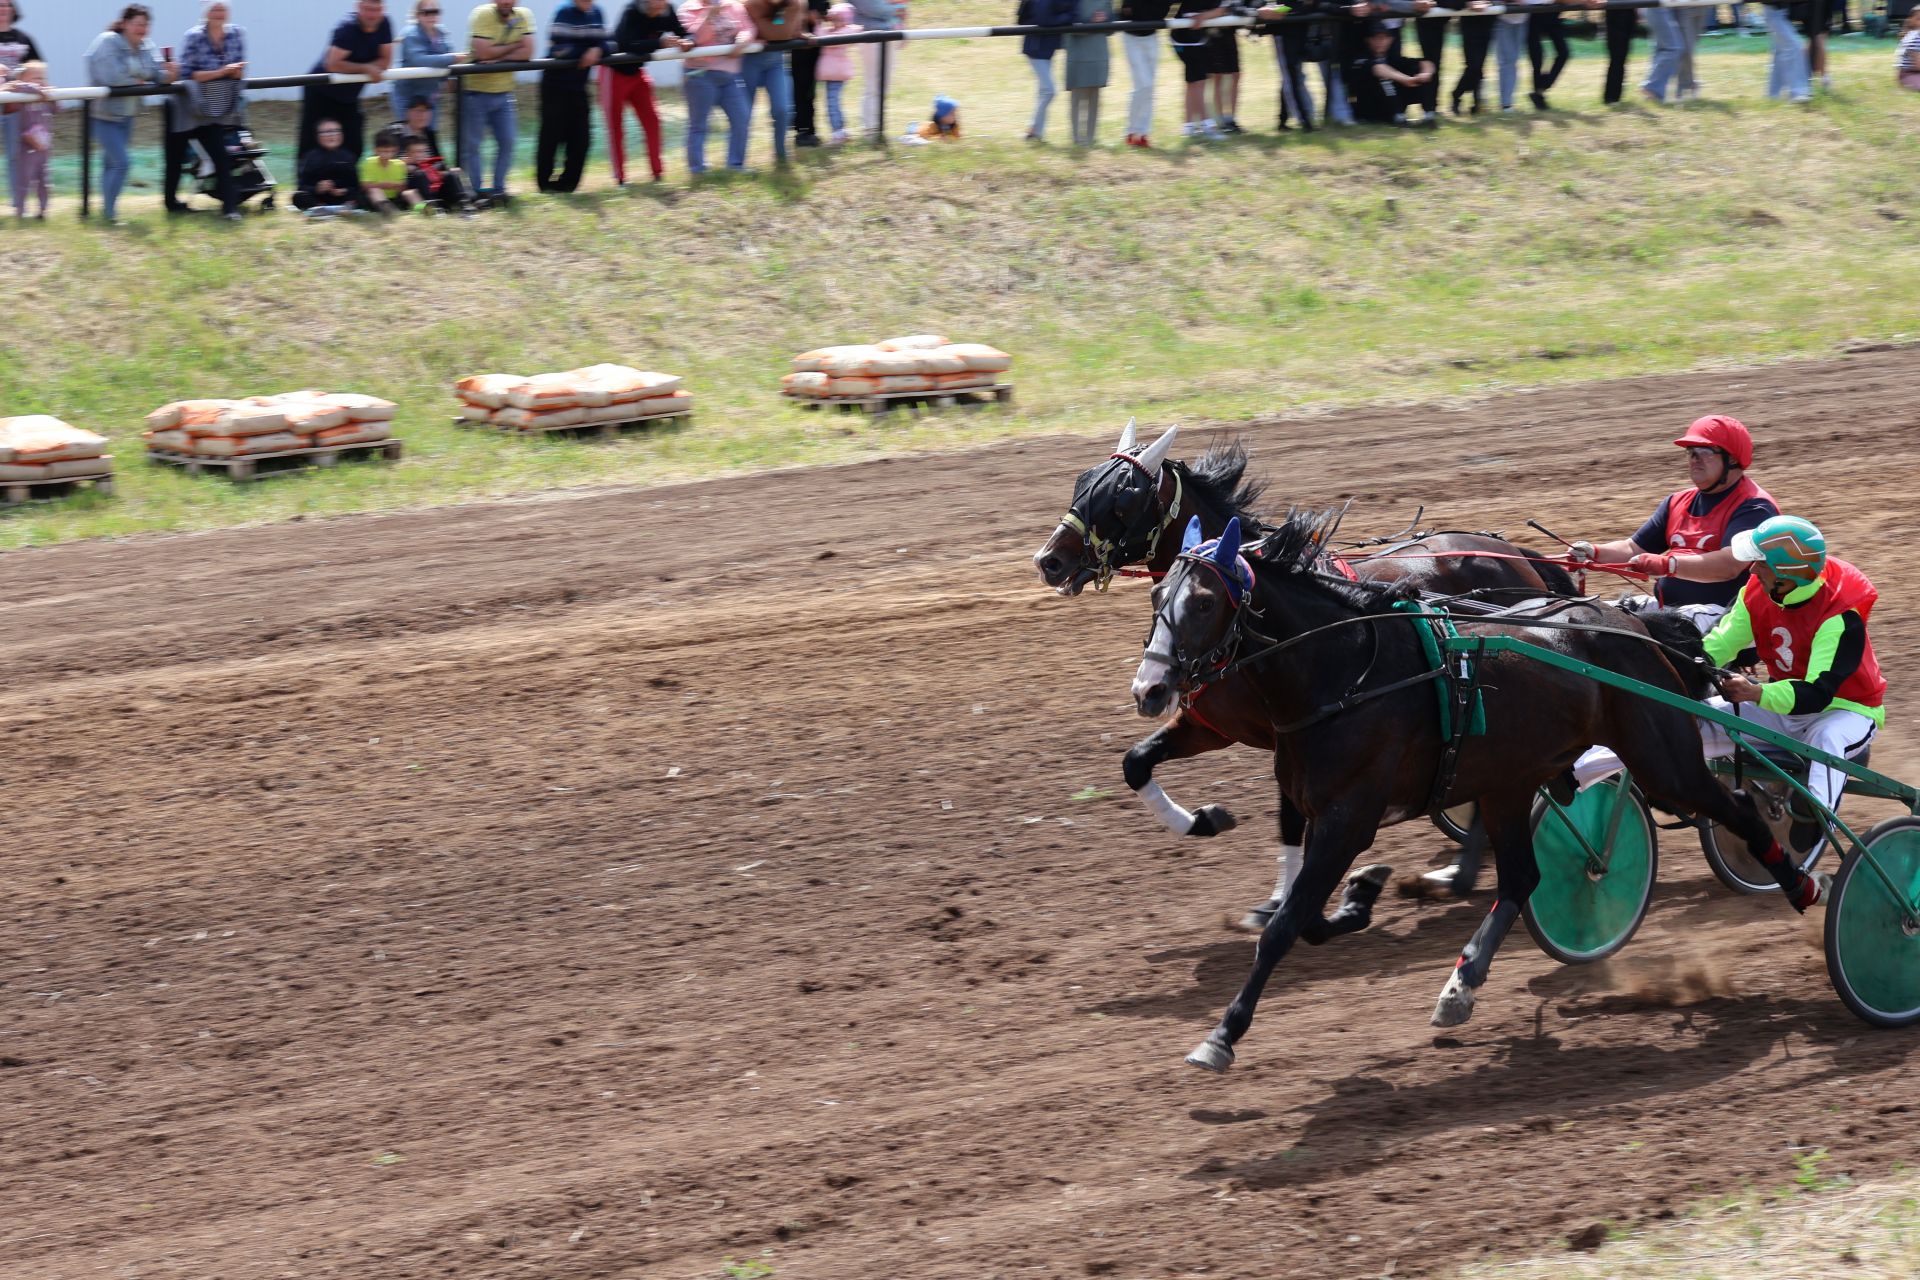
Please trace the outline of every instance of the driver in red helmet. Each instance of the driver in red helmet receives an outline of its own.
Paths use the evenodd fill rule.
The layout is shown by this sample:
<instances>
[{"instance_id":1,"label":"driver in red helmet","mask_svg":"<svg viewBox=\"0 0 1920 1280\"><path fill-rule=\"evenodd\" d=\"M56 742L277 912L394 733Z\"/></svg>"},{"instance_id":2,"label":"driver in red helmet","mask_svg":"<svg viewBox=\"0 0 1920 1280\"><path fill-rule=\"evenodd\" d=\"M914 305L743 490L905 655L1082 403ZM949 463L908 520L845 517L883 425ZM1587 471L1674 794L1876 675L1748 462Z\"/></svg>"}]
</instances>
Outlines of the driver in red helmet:
<instances>
[{"instance_id":1,"label":"driver in red helmet","mask_svg":"<svg viewBox=\"0 0 1920 1280\"><path fill-rule=\"evenodd\" d=\"M1650 575L1657 604L1684 612L1704 634L1731 606L1749 576L1749 566L1733 556L1732 541L1780 512L1772 497L1745 474L1752 462L1753 442L1747 427L1730 416L1717 414L1698 418L1674 444L1686 450L1691 486L1669 495L1631 538L1604 543L1572 543L1572 559L1601 564L1620 564Z\"/></svg>"}]
</instances>

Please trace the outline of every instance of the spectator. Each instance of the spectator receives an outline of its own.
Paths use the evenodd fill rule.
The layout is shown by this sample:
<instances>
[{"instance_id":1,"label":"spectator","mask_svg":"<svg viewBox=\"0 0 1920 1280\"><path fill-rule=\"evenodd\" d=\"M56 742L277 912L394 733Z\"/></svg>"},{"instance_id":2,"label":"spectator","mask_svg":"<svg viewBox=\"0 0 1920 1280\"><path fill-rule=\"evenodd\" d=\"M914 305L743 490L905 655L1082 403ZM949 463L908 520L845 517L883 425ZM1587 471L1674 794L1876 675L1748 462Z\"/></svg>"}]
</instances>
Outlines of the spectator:
<instances>
[{"instance_id":1,"label":"spectator","mask_svg":"<svg viewBox=\"0 0 1920 1280\"><path fill-rule=\"evenodd\" d=\"M1826 46L1827 35L1834 22L1834 4L1829 0L1807 0L1800 6L1803 16L1803 31L1806 38L1806 52L1811 77L1816 80L1821 89L1831 91L1831 81L1827 73ZM1840 0L1840 18L1842 29L1845 25L1844 0Z\"/></svg>"},{"instance_id":2,"label":"spectator","mask_svg":"<svg viewBox=\"0 0 1920 1280\"><path fill-rule=\"evenodd\" d=\"M1682 51L1676 75L1675 100L1697 100L1700 96L1700 86L1696 73L1696 56L1699 42L1705 32L1707 16L1713 11L1699 6L1675 10L1680 27Z\"/></svg>"},{"instance_id":3,"label":"spectator","mask_svg":"<svg viewBox=\"0 0 1920 1280\"><path fill-rule=\"evenodd\" d=\"M1415 29L1420 50L1420 60L1431 63L1434 70L1430 91L1426 96L1432 99L1427 110L1437 118L1437 104L1440 88L1444 81L1444 54L1451 24L1448 19L1427 16L1433 6L1432 0L1424 0L1416 16ZM1564 58L1565 42L1562 38L1561 47ZM1538 76L1536 59L1536 81Z\"/></svg>"},{"instance_id":4,"label":"spectator","mask_svg":"<svg viewBox=\"0 0 1920 1280\"><path fill-rule=\"evenodd\" d=\"M1325 96L1324 118L1333 125L1349 126L1355 123L1351 108L1350 96L1345 81L1345 65L1343 50L1347 30L1352 24L1345 20L1329 20L1310 24L1306 57L1319 64ZM1352 13L1351 7L1336 3L1328 7L1331 13Z\"/></svg>"},{"instance_id":5,"label":"spectator","mask_svg":"<svg viewBox=\"0 0 1920 1280\"><path fill-rule=\"evenodd\" d=\"M1477 12L1486 9L1486 4L1470 3L1465 7L1470 16L1461 17L1458 24L1463 58L1462 72L1451 94L1450 103L1453 114L1460 115L1462 98L1471 94L1469 114L1479 115L1483 108L1484 65L1493 43L1496 18ZM1598 5L1606 0L1591 0ZM1629 19L1634 17L1632 11L1628 11Z\"/></svg>"},{"instance_id":6,"label":"spectator","mask_svg":"<svg viewBox=\"0 0 1920 1280\"><path fill-rule=\"evenodd\" d=\"M460 60L441 23L442 0L415 0L411 21L402 33L397 66L409 68L448 68ZM410 105L423 101L428 107L430 124L437 128L439 102L445 78L400 79L391 82L390 89L395 121L408 120Z\"/></svg>"},{"instance_id":7,"label":"spectator","mask_svg":"<svg viewBox=\"0 0 1920 1280\"><path fill-rule=\"evenodd\" d=\"M591 0L568 0L559 7L550 26L549 58L578 61L577 69L543 71L540 85L541 119L535 162L536 186L543 192L573 193L578 189L590 150L592 129L591 69L612 51L611 34L600 7ZM565 151L564 166L556 179L553 172L558 151Z\"/></svg>"},{"instance_id":8,"label":"spectator","mask_svg":"<svg viewBox=\"0 0 1920 1280\"><path fill-rule=\"evenodd\" d=\"M230 7L226 0L208 0L203 7L202 23L185 33L179 62L188 92L167 101L169 121L164 192L168 212L187 212L187 206L178 199L178 186L184 171L196 169L188 142L197 141L211 166L224 218L239 220L239 201L227 133L245 122L245 103L242 92L247 62L245 30L229 25Z\"/></svg>"},{"instance_id":9,"label":"spectator","mask_svg":"<svg viewBox=\"0 0 1920 1280\"><path fill-rule=\"evenodd\" d=\"M1431 61L1415 61L1392 53L1395 31L1377 19L1368 23L1365 31L1366 53L1357 60L1347 82L1352 86L1354 116L1360 123L1407 124L1406 110L1417 103L1425 108L1424 120L1438 122L1433 107L1436 71Z\"/></svg>"},{"instance_id":10,"label":"spectator","mask_svg":"<svg viewBox=\"0 0 1920 1280\"><path fill-rule=\"evenodd\" d=\"M384 0L356 0L355 13L336 25L325 52L312 69L312 74L357 75L378 79L393 63L393 29L385 14ZM308 86L304 91L297 150L302 155L317 144L317 123L322 119L332 119L342 127L344 148L357 160L364 150L364 120L361 106L362 84Z\"/></svg>"},{"instance_id":11,"label":"spectator","mask_svg":"<svg viewBox=\"0 0 1920 1280\"><path fill-rule=\"evenodd\" d=\"M792 84L794 140L797 147L817 147L821 145L817 130L817 106L818 64L822 51L817 45L809 43L790 52L789 65ZM805 0L805 13L800 34L809 38L817 33L826 20L830 5L829 0Z\"/></svg>"},{"instance_id":12,"label":"spectator","mask_svg":"<svg viewBox=\"0 0 1920 1280\"><path fill-rule=\"evenodd\" d=\"M878 141L881 133L882 95L887 84L896 83L896 69L902 45L898 40L861 45L865 81L861 102L861 120L863 129L869 140ZM908 6L901 0L852 0L858 21L866 32L905 30Z\"/></svg>"},{"instance_id":13,"label":"spectator","mask_svg":"<svg viewBox=\"0 0 1920 1280\"><path fill-rule=\"evenodd\" d=\"M1795 103L1809 102L1811 98L1807 57L1789 12L1792 0L1766 0L1765 14L1771 39L1771 60L1768 91L1768 97L1788 96Z\"/></svg>"},{"instance_id":14,"label":"spectator","mask_svg":"<svg viewBox=\"0 0 1920 1280\"><path fill-rule=\"evenodd\" d=\"M1149 147L1153 110L1153 98L1161 47L1159 31L1123 33L1122 40L1132 87L1129 101L1126 145L1144 148ZM1173 0L1121 0L1118 20L1132 22L1163 21L1173 9Z\"/></svg>"},{"instance_id":15,"label":"spectator","mask_svg":"<svg viewBox=\"0 0 1920 1280\"><path fill-rule=\"evenodd\" d=\"M1238 94L1241 70L1238 43L1238 30L1234 28L1218 28L1206 32L1208 83L1214 107L1213 123L1218 134L1236 134L1245 132L1236 120ZM1240 12L1238 0L1228 0L1222 12L1237 16Z\"/></svg>"},{"instance_id":16,"label":"spectator","mask_svg":"<svg viewBox=\"0 0 1920 1280\"><path fill-rule=\"evenodd\" d=\"M426 141L432 153L440 158L445 156L433 119L433 105L423 100L416 100L408 104L405 119L401 122L405 136L409 138L418 137Z\"/></svg>"},{"instance_id":17,"label":"spectator","mask_svg":"<svg viewBox=\"0 0 1920 1280\"><path fill-rule=\"evenodd\" d=\"M1185 103L1183 137L1205 140L1222 136L1212 120L1206 116L1206 91L1211 64L1206 31L1197 25L1173 29L1170 40L1183 68ZM1227 15L1227 9L1216 5L1215 0L1179 0L1176 16L1197 24Z\"/></svg>"},{"instance_id":18,"label":"spectator","mask_svg":"<svg viewBox=\"0 0 1920 1280\"><path fill-rule=\"evenodd\" d=\"M1029 140L1044 141L1047 114L1056 93L1052 59L1062 46L1064 38L1058 35L1028 34L1022 37L1021 51L1028 61L1036 80L1035 112L1025 136ZM1016 15L1016 25L1047 28L1071 25L1076 19L1078 0L1020 0Z\"/></svg>"},{"instance_id":19,"label":"spectator","mask_svg":"<svg viewBox=\"0 0 1920 1280\"><path fill-rule=\"evenodd\" d=\"M630 105L643 130L652 179L657 182L663 178L662 131L650 74L646 66L607 66L602 68L603 105L614 176L619 186L627 184L624 114ZM691 48L688 34L669 0L630 0L618 21L613 40L616 55L650 55L658 51Z\"/></svg>"},{"instance_id":20,"label":"spectator","mask_svg":"<svg viewBox=\"0 0 1920 1280\"><path fill-rule=\"evenodd\" d=\"M329 216L346 213L367 206L358 175L358 159L345 145L345 131L340 122L328 119L315 123L315 146L301 155L298 171L298 189L293 198L294 208L310 215Z\"/></svg>"},{"instance_id":21,"label":"spectator","mask_svg":"<svg viewBox=\"0 0 1920 1280\"><path fill-rule=\"evenodd\" d=\"M511 71L465 76L462 81L460 167L477 176L484 173L484 135L491 134L496 146L491 187L483 186L479 194L485 197L505 197L517 139L517 108ZM533 59L535 23L530 10L509 0L490 0L475 9L469 19L470 61L477 64L523 62Z\"/></svg>"},{"instance_id":22,"label":"spectator","mask_svg":"<svg viewBox=\"0 0 1920 1280\"><path fill-rule=\"evenodd\" d=\"M398 125L388 125L375 135L372 154L360 162L359 176L366 203L374 212L391 215L417 202L417 197L409 188L409 170L401 154L405 137Z\"/></svg>"},{"instance_id":23,"label":"spectator","mask_svg":"<svg viewBox=\"0 0 1920 1280\"><path fill-rule=\"evenodd\" d=\"M1497 17L1494 32L1499 85L1501 111L1514 111L1520 61L1525 51L1527 30L1529 18L1525 13L1503 13Z\"/></svg>"},{"instance_id":24,"label":"spectator","mask_svg":"<svg viewBox=\"0 0 1920 1280\"><path fill-rule=\"evenodd\" d=\"M1307 132L1313 129L1312 107L1304 73L1308 35L1310 24L1296 21L1272 26L1264 31L1272 40L1275 55L1278 84L1278 105L1277 128L1284 133L1296 119ZM1305 15L1318 9L1317 0L1306 0L1301 4L1269 4L1258 10L1255 16L1261 21L1270 23L1289 14Z\"/></svg>"},{"instance_id":25,"label":"spectator","mask_svg":"<svg viewBox=\"0 0 1920 1280\"><path fill-rule=\"evenodd\" d=\"M1073 145L1092 148L1097 140L1099 96L1109 79L1110 53L1108 37L1103 33L1069 35L1066 39L1066 77ZM1078 23L1106 23L1109 18L1106 0L1077 0L1074 21Z\"/></svg>"},{"instance_id":26,"label":"spectator","mask_svg":"<svg viewBox=\"0 0 1920 1280\"><path fill-rule=\"evenodd\" d=\"M686 148L690 173L697 175L706 172L705 145L711 112L717 104L728 118L729 132L726 167L736 171L744 170L748 139L748 110L745 87L740 75L740 58L737 53L687 60L684 91L688 113ZM716 47L732 45L736 51L752 41L753 24L740 0L683 0L678 15L694 47Z\"/></svg>"},{"instance_id":27,"label":"spectator","mask_svg":"<svg viewBox=\"0 0 1920 1280\"><path fill-rule=\"evenodd\" d=\"M436 145L424 136L416 134L406 137L405 154L408 190L416 199L409 201L424 210L439 209L445 212L458 212L464 217L472 217L472 210L461 175L448 168Z\"/></svg>"},{"instance_id":28,"label":"spectator","mask_svg":"<svg viewBox=\"0 0 1920 1280\"><path fill-rule=\"evenodd\" d=\"M1561 76L1570 58L1570 50L1561 13L1555 11L1531 14L1528 29L1528 49L1533 85L1529 98L1536 109L1544 111L1550 109L1546 95ZM1707 10L1703 8L1681 10L1696 42ZM1691 82L1691 45L1681 69L1682 89ZM1554 51L1553 62L1543 70L1545 47L1550 44Z\"/></svg>"},{"instance_id":29,"label":"spectator","mask_svg":"<svg viewBox=\"0 0 1920 1280\"><path fill-rule=\"evenodd\" d=\"M1901 29L1896 62L1896 82L1899 87L1910 90L1920 90L1920 7L1909 13Z\"/></svg>"},{"instance_id":30,"label":"spectator","mask_svg":"<svg viewBox=\"0 0 1920 1280\"><path fill-rule=\"evenodd\" d=\"M1604 27L1608 58L1603 91L1603 104L1618 104L1622 99L1632 43L1638 33L1639 15L1637 10L1622 8L1607 8L1604 0L1585 0L1590 8L1605 8Z\"/></svg>"},{"instance_id":31,"label":"spectator","mask_svg":"<svg viewBox=\"0 0 1920 1280\"><path fill-rule=\"evenodd\" d=\"M962 135L958 101L941 94L934 99L930 119L910 130L904 140L912 145L924 145L936 141L952 142L960 140Z\"/></svg>"},{"instance_id":32,"label":"spectator","mask_svg":"<svg viewBox=\"0 0 1920 1280\"><path fill-rule=\"evenodd\" d=\"M53 143L53 123L56 106L44 97L48 86L45 62L28 60L17 68L18 78L10 81L0 76L0 90L40 96L42 101L7 105L3 111L14 140L9 149L10 173L19 175L14 204L16 218L25 219L29 195L38 195L37 220L45 222L50 198L49 168Z\"/></svg>"},{"instance_id":33,"label":"spectator","mask_svg":"<svg viewBox=\"0 0 1920 1280\"><path fill-rule=\"evenodd\" d=\"M745 88L749 129L755 96L763 87L767 97L776 163L784 165L788 160L787 139L792 117L792 84L786 61L786 50L775 47L748 53L742 58L742 80ZM785 43L799 38L806 18L805 0L744 0L758 41L771 44Z\"/></svg>"},{"instance_id":34,"label":"spectator","mask_svg":"<svg viewBox=\"0 0 1920 1280\"><path fill-rule=\"evenodd\" d=\"M831 133L830 140L838 146L848 140L843 102L844 85L854 76L851 46L833 45L821 49L816 71L818 81L826 86L826 107ZM853 20L855 15L852 4L843 2L831 5L820 33L824 35L856 34L862 30Z\"/></svg>"},{"instance_id":35,"label":"spectator","mask_svg":"<svg viewBox=\"0 0 1920 1280\"><path fill-rule=\"evenodd\" d=\"M87 53L87 64L93 85L121 87L172 83L177 77L177 65L163 61L150 39L151 13L145 4L128 4L110 27L94 40ZM102 186L105 217L110 225L122 225L117 216L118 202L130 169L129 148L134 120L143 109L142 97L104 97L89 104L93 130L104 148Z\"/></svg>"},{"instance_id":36,"label":"spectator","mask_svg":"<svg viewBox=\"0 0 1920 1280\"><path fill-rule=\"evenodd\" d=\"M16 27L21 15L17 0L0 0L0 83L10 80L28 61L43 61L43 56L30 36ZM25 185L14 158L21 154L20 136L26 126L21 123L21 114L0 114L0 146L9 158L9 192L16 206L22 206L25 194Z\"/></svg>"}]
</instances>

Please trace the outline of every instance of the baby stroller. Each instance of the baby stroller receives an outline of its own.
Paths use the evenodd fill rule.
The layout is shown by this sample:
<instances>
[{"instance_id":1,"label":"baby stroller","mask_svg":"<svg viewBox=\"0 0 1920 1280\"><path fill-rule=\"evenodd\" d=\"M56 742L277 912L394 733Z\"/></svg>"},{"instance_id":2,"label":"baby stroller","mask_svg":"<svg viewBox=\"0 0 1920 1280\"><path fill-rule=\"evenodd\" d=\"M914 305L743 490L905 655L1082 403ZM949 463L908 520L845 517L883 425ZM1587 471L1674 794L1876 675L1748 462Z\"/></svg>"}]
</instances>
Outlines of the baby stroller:
<instances>
[{"instance_id":1,"label":"baby stroller","mask_svg":"<svg viewBox=\"0 0 1920 1280\"><path fill-rule=\"evenodd\" d=\"M243 204L253 197L265 194L260 209L270 212L275 206L274 192L277 184L266 164L268 148L258 142L246 127L234 127L224 130L223 135L230 160L237 204ZM202 195L218 198L218 186L213 163L196 136L191 140L196 188Z\"/></svg>"}]
</instances>

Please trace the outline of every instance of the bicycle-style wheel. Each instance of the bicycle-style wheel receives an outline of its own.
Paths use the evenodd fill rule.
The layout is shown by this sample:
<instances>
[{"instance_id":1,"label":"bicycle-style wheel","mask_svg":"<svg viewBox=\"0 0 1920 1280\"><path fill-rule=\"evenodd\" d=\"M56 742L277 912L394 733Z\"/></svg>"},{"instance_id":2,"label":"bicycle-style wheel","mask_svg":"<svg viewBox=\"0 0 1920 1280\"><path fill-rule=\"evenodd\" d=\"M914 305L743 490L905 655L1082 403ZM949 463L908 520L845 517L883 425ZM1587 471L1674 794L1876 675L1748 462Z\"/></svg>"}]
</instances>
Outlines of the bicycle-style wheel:
<instances>
[{"instance_id":1,"label":"bicycle-style wheel","mask_svg":"<svg viewBox=\"0 0 1920 1280\"><path fill-rule=\"evenodd\" d=\"M1533 809L1533 846L1541 880L1521 912L1531 934L1544 952L1565 964L1591 963L1615 953L1631 939L1647 912L1657 872L1657 833L1649 806L1624 775L1592 785L1577 794L1570 805L1560 806L1543 793Z\"/></svg>"},{"instance_id":2,"label":"bicycle-style wheel","mask_svg":"<svg viewBox=\"0 0 1920 1280\"><path fill-rule=\"evenodd\" d=\"M1471 827L1477 816L1477 803L1468 802L1436 811L1432 815L1433 825L1450 840L1457 844L1465 844Z\"/></svg>"},{"instance_id":3,"label":"bicycle-style wheel","mask_svg":"<svg viewBox=\"0 0 1920 1280\"><path fill-rule=\"evenodd\" d=\"M1851 852L1835 876L1828 900L1824 939L1829 978L1845 1004L1862 1020L1879 1027L1900 1027L1920 1022L1920 914L1913 905L1920 897L1920 817L1900 816L1878 823L1861 839L1864 849Z\"/></svg>"}]
</instances>

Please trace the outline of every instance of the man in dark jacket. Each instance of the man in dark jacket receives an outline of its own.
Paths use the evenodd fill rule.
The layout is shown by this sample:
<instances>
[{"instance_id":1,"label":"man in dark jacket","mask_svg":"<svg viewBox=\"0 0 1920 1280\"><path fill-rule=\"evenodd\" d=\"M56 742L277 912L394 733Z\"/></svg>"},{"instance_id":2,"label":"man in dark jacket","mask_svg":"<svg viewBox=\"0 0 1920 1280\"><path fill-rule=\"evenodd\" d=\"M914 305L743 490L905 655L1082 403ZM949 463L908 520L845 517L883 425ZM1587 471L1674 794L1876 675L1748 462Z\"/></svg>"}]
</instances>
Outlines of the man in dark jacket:
<instances>
[{"instance_id":1,"label":"man in dark jacket","mask_svg":"<svg viewBox=\"0 0 1920 1280\"><path fill-rule=\"evenodd\" d=\"M578 61L578 68L542 72L540 91L542 115L536 152L535 181L541 192L573 193L582 179L591 141L591 70L612 48L611 34L600 8L590 0L570 0L560 6L550 27L550 59ZM556 179L554 171L558 151L565 149L564 167Z\"/></svg>"}]
</instances>

